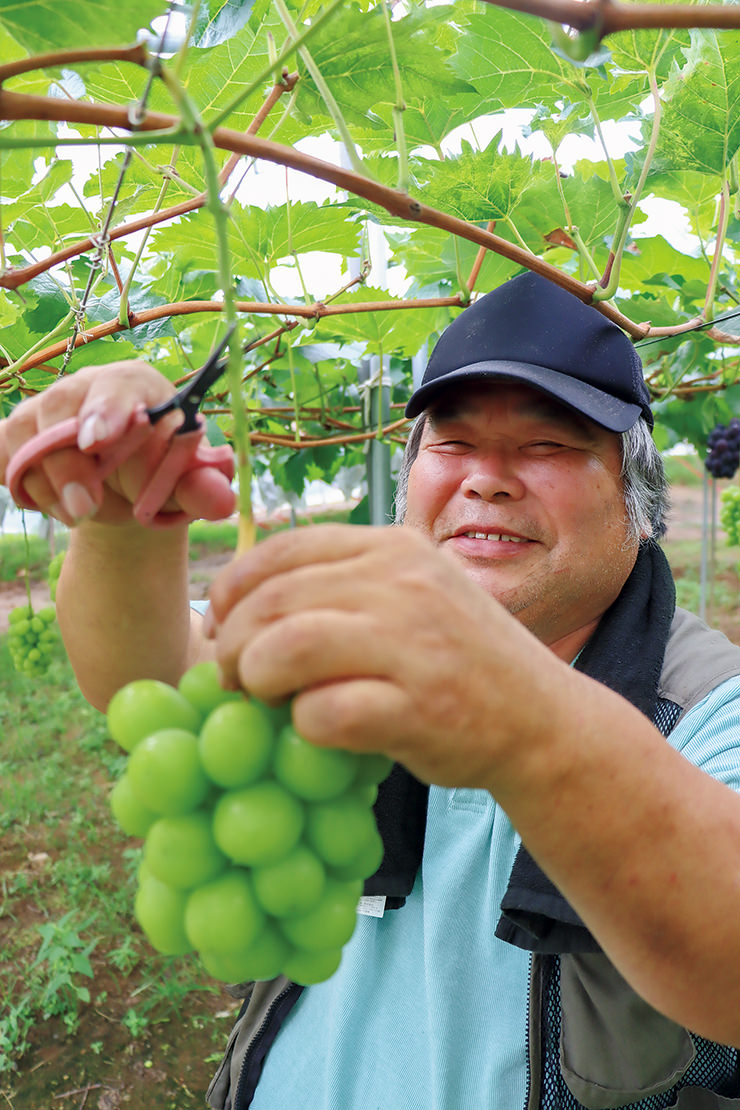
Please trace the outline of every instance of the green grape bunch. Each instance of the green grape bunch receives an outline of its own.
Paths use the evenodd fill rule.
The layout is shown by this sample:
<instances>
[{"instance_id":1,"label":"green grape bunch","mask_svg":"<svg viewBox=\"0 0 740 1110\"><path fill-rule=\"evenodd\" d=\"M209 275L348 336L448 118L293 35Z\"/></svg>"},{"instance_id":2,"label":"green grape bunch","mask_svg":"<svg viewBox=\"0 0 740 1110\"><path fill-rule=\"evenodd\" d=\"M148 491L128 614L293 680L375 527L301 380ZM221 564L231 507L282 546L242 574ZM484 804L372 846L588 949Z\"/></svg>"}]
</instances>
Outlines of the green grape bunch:
<instances>
[{"instance_id":1,"label":"green grape bunch","mask_svg":"<svg viewBox=\"0 0 740 1110\"><path fill-rule=\"evenodd\" d=\"M35 612L30 603L15 608L10 612L7 639L12 662L17 671L29 677L39 677L45 674L48 669L55 648L59 640L54 606L48 606Z\"/></svg>"},{"instance_id":2,"label":"green grape bunch","mask_svg":"<svg viewBox=\"0 0 740 1110\"><path fill-rule=\"evenodd\" d=\"M129 754L126 767L111 793L112 813L125 834L145 839L133 914L154 948L171 956L196 951L209 975L226 983L270 979L281 973L303 985L328 979L339 966L343 947L355 929L357 904L366 878L377 870L384 854L372 807L380 784L392 766L388 757L318 748L304 740L291 725L289 707L271 708L241 692L222 689L215 663L199 663L185 672L177 688L155 680L137 680L117 691L109 705L107 719L110 735Z\"/></svg>"},{"instance_id":3,"label":"green grape bunch","mask_svg":"<svg viewBox=\"0 0 740 1110\"><path fill-rule=\"evenodd\" d=\"M65 551L61 551L52 557L49 563L47 579L49 591L52 602L56 602L56 591L62 565L65 555Z\"/></svg>"},{"instance_id":4,"label":"green grape bunch","mask_svg":"<svg viewBox=\"0 0 740 1110\"><path fill-rule=\"evenodd\" d=\"M727 542L732 546L740 545L740 486L734 485L728 487L722 491L721 496L720 523L727 536Z\"/></svg>"}]
</instances>

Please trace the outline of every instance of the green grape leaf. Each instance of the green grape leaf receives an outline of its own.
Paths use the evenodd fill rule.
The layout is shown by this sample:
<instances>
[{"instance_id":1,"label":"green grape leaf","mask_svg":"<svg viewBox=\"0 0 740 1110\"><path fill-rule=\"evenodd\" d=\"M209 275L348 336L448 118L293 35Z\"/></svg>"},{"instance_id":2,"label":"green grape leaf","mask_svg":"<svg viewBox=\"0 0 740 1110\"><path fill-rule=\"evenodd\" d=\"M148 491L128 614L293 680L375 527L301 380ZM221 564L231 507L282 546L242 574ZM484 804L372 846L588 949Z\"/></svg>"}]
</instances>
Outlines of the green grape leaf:
<instances>
[{"instance_id":1,"label":"green grape leaf","mask_svg":"<svg viewBox=\"0 0 740 1110\"><path fill-rule=\"evenodd\" d=\"M593 174L593 164L579 161L574 168L574 173L562 181L563 191L573 222L578 229L586 246L592 250L610 243L617 224L618 214L613 193L610 184L603 177ZM643 222L646 216L638 210L633 217L633 226Z\"/></svg>"},{"instance_id":2,"label":"green grape leaf","mask_svg":"<svg viewBox=\"0 0 740 1110\"><path fill-rule=\"evenodd\" d=\"M44 273L33 279L24 287L23 292L26 303L24 318L30 330L40 336L46 334L54 328L70 309L70 303L59 280L49 273Z\"/></svg>"},{"instance_id":3,"label":"green grape leaf","mask_svg":"<svg viewBox=\"0 0 740 1110\"><path fill-rule=\"evenodd\" d=\"M566 60L553 53L548 26L542 20L497 8L467 17L452 64L457 75L472 84L481 96L480 113L500 111L509 108L534 107L544 103L553 109L565 98L573 103L590 97L589 88L581 73Z\"/></svg>"},{"instance_id":4,"label":"green grape leaf","mask_svg":"<svg viewBox=\"0 0 740 1110\"><path fill-rule=\"evenodd\" d=\"M394 256L414 281L408 295L419 296L453 295L459 291L458 273L458 259L461 274L466 281L478 254L478 246L468 240L458 239L456 248L455 238L435 228L419 227L408 234L388 233L394 248ZM490 290L518 271L517 265L492 251L486 251L477 284L477 289Z\"/></svg>"},{"instance_id":5,"label":"green grape leaf","mask_svg":"<svg viewBox=\"0 0 740 1110\"><path fill-rule=\"evenodd\" d=\"M380 8L364 13L349 6L340 10L330 23L320 28L308 45L311 55L349 124L359 126L363 133L373 128L388 134L390 126L390 106L397 102L385 22ZM434 102L456 112L455 102L458 95L471 95L470 84L456 76L445 62L450 49L444 29L439 31L427 12L412 12L392 22L393 42L401 77L404 101L408 106L411 120L418 106ZM326 118L328 113L311 78L307 76L301 82L298 100L301 110L309 117L318 114ZM437 118L433 125L435 131L443 126Z\"/></svg>"},{"instance_id":6,"label":"green grape leaf","mask_svg":"<svg viewBox=\"0 0 740 1110\"><path fill-rule=\"evenodd\" d=\"M0 146L0 194L4 204L29 189L34 172L34 164L39 153L36 149L19 149L3 150ZM32 140L38 138L48 138L54 134L49 123L38 121L17 120L0 128L0 139L7 138L22 140Z\"/></svg>"},{"instance_id":7,"label":"green grape leaf","mask_svg":"<svg viewBox=\"0 0 740 1110\"><path fill-rule=\"evenodd\" d=\"M255 276L255 265L268 268L291 255L317 251L325 251L343 254L355 254L358 243L358 228L344 219L344 212L331 205L320 206L313 202L295 202L291 206L281 205L265 209L253 207L232 209L231 241L233 272L241 276ZM156 249L177 253L186 266L204 270L215 269L217 256L214 230L210 220L205 213L200 219L192 216L183 219L178 225L158 230L155 235Z\"/></svg>"},{"instance_id":8,"label":"green grape leaf","mask_svg":"<svg viewBox=\"0 0 740 1110\"><path fill-rule=\"evenodd\" d=\"M530 123L524 130L525 135L542 132L546 137L555 153L567 136L575 134L582 134L591 137L594 132L594 121L588 114L584 115L585 107L583 103L572 104L568 103L562 110L553 112L543 104L537 107Z\"/></svg>"},{"instance_id":9,"label":"green grape leaf","mask_svg":"<svg viewBox=\"0 0 740 1110\"><path fill-rule=\"evenodd\" d=\"M123 333L130 344L138 350L145 346L149 341L176 334L170 317L164 317L139 325ZM120 294L117 288L109 291L101 296L89 298L87 309L87 318L90 324L103 323L117 318L120 305ZM130 310L135 313L167 303L163 297L138 287L134 287L130 291L128 301Z\"/></svg>"},{"instance_id":10,"label":"green grape leaf","mask_svg":"<svg viewBox=\"0 0 740 1110\"><path fill-rule=\"evenodd\" d=\"M440 152L444 138L458 127L473 120L478 114L480 99L475 92L458 91L449 101L437 96L423 96L406 103L402 121L407 149L412 150L421 147L431 147ZM391 104L378 102L375 106L375 114L385 125L385 130L356 128L355 135L365 150L385 149L394 130L394 123Z\"/></svg>"},{"instance_id":11,"label":"green grape leaf","mask_svg":"<svg viewBox=\"0 0 740 1110\"><path fill-rule=\"evenodd\" d=\"M19 305L16 301L11 299L10 295L4 290L0 290L0 328L6 328L14 323L20 313L21 309Z\"/></svg>"},{"instance_id":12,"label":"green grape leaf","mask_svg":"<svg viewBox=\"0 0 740 1110\"><path fill-rule=\"evenodd\" d=\"M664 112L652 172L696 170L705 173L723 174L740 146L740 31L729 31L693 33L691 48L686 51L687 63L683 69L674 68L664 87Z\"/></svg>"},{"instance_id":13,"label":"green grape leaf","mask_svg":"<svg viewBox=\"0 0 740 1110\"><path fill-rule=\"evenodd\" d=\"M680 62L680 52L689 47L690 37L688 30L679 29L649 30L634 29L610 35L607 41L613 64L622 70L639 75L641 88L643 77L646 71L653 69L658 80L662 80L668 77L674 61Z\"/></svg>"},{"instance_id":14,"label":"green grape leaf","mask_svg":"<svg viewBox=\"0 0 740 1110\"><path fill-rule=\"evenodd\" d=\"M129 338L133 333L127 332L120 335L105 338L91 343L84 343L77 347L70 358L68 364L68 369L70 373L89 365L102 365L113 362L142 357L142 351Z\"/></svg>"},{"instance_id":15,"label":"green grape leaf","mask_svg":"<svg viewBox=\"0 0 740 1110\"><path fill-rule=\"evenodd\" d=\"M705 290L709 276L709 265L705 257L694 257L679 252L667 242L663 235L646 238L638 238L633 241L633 252L626 254L623 265L623 281L626 286L636 288L655 285L666 287L670 278L674 289L683 286L690 280L697 280Z\"/></svg>"},{"instance_id":16,"label":"green grape leaf","mask_svg":"<svg viewBox=\"0 0 740 1110\"><path fill-rule=\"evenodd\" d=\"M399 309L395 310L328 316L321 319L316 328L317 336L324 340L335 340L341 343L358 343L363 354L378 354L382 350L385 356L395 352L408 359L419 350L427 339L434 322L435 309L420 309L414 312ZM379 301L386 302L390 299L387 291L369 286L342 296L342 304Z\"/></svg>"},{"instance_id":17,"label":"green grape leaf","mask_svg":"<svg viewBox=\"0 0 740 1110\"><path fill-rule=\"evenodd\" d=\"M493 142L484 151L474 151L465 144L461 156L453 160L417 162L414 171L426 203L444 210L462 219L475 221L490 220L506 220L512 218L524 195L542 170L541 165L521 156L498 153Z\"/></svg>"},{"instance_id":18,"label":"green grape leaf","mask_svg":"<svg viewBox=\"0 0 740 1110\"><path fill-rule=\"evenodd\" d=\"M86 46L131 42L136 39L138 31L149 26L150 21L167 10L163 0L131 0L118 4L101 3L96 0L34 0L0 0L0 23L22 47L33 53L76 47L83 41Z\"/></svg>"}]
</instances>

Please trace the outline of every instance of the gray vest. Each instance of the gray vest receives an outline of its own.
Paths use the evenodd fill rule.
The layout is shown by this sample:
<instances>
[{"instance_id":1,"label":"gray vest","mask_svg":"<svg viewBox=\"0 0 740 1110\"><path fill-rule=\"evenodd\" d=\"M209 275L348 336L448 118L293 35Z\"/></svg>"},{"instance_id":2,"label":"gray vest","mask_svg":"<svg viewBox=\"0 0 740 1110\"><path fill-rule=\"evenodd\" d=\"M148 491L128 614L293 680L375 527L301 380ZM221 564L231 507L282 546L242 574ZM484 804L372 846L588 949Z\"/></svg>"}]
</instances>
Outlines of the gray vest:
<instances>
[{"instance_id":1,"label":"gray vest","mask_svg":"<svg viewBox=\"0 0 740 1110\"><path fill-rule=\"evenodd\" d=\"M531 1078L527 1110L608 1110L619 1107L643 1110L701 1110L740 1109L740 1078L737 1049L705 1041L657 1012L634 992L602 953L535 956L532 963L530 1011L530 1056ZM677 610L672 624L658 690L659 700L654 723L667 735L685 713L725 680L740 674L740 648L684 610Z\"/></svg>"}]
</instances>

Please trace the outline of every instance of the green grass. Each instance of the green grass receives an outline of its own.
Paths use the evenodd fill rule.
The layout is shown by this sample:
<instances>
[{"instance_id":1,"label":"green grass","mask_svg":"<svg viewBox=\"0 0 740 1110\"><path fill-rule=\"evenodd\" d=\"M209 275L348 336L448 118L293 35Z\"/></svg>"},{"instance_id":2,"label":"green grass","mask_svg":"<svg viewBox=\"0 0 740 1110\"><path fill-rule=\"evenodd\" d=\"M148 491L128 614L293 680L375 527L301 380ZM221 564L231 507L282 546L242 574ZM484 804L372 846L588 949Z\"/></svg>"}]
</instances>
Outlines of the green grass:
<instances>
[{"instance_id":1,"label":"green grass","mask_svg":"<svg viewBox=\"0 0 740 1110\"><path fill-rule=\"evenodd\" d=\"M0 534L0 581L12 582L22 577L28 569L31 579L35 581L41 580L45 577L50 557L49 543L41 537L32 535L28 537L28 549L26 545L26 538L21 534Z\"/></svg>"},{"instance_id":2,"label":"green grass","mask_svg":"<svg viewBox=\"0 0 740 1110\"><path fill-rule=\"evenodd\" d=\"M153 951L137 927L132 913L140 844L119 832L109 811L108 794L127 758L108 737L104 716L83 700L61 646L44 678L31 680L13 670L4 636L0 643L0 918L7 927L0 931L0 996L6 1001L0 1028L0 1094L5 1080L17 1085L27 1078L27 1069L14 1071L35 1036L48 1041L50 1020L61 1038L76 1036L82 1022L99 1021L101 1045L108 1032L107 1022L94 1018L101 1006L114 1015L116 1034L131 1042L158 1027L177 1019L201 1062L224 1044L224 1022L215 1018L216 1006L184 1002L197 994L218 997L218 986L190 959L169 960ZM16 1088L17 1105L41 1105L39 1093Z\"/></svg>"},{"instance_id":3,"label":"green grass","mask_svg":"<svg viewBox=\"0 0 740 1110\"><path fill-rule=\"evenodd\" d=\"M238 529L236 523L229 521L210 522L201 520L193 522L189 530L190 553L192 558L201 558L208 554L235 550L238 536ZM330 510L313 515L300 515L296 523L299 527L315 523L347 523L351 510ZM257 525L257 541L277 532L290 529L292 525L289 519L270 522L269 526Z\"/></svg>"}]
</instances>

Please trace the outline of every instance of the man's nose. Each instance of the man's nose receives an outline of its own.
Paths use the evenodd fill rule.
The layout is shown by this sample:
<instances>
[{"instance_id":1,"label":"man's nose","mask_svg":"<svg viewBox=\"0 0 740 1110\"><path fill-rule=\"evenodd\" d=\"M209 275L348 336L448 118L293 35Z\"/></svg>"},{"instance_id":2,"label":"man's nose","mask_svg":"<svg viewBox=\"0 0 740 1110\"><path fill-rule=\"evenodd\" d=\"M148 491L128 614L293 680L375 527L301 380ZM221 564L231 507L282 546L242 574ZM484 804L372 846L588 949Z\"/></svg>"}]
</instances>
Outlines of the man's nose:
<instances>
[{"instance_id":1,"label":"man's nose","mask_svg":"<svg viewBox=\"0 0 740 1110\"><path fill-rule=\"evenodd\" d=\"M523 496L525 488L524 483L520 476L517 461L510 451L503 449L495 449L471 456L469 467L461 484L462 493L467 497L489 501L501 496L519 499Z\"/></svg>"}]
</instances>

